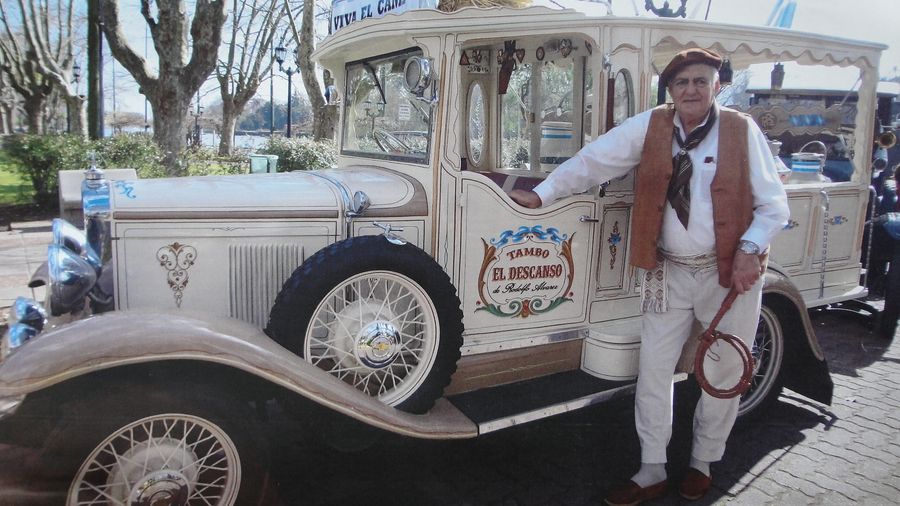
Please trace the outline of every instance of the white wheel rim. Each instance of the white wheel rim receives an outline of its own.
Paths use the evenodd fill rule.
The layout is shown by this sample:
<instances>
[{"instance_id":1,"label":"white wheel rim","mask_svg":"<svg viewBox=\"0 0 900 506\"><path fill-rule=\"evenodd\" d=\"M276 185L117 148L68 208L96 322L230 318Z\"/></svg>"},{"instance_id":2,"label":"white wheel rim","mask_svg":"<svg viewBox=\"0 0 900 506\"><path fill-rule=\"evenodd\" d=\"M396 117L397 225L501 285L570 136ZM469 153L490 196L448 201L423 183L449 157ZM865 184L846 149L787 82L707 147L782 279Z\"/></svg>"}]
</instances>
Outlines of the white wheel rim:
<instances>
[{"instance_id":1,"label":"white wheel rim","mask_svg":"<svg viewBox=\"0 0 900 506\"><path fill-rule=\"evenodd\" d=\"M101 504L138 506L145 504L201 505L232 505L236 500L240 479L240 461L236 447L227 434L214 424L201 418L180 414L166 414L144 418L118 429L97 446L82 464L71 485L68 498L68 505L90 505Z\"/></svg>"},{"instance_id":2,"label":"white wheel rim","mask_svg":"<svg viewBox=\"0 0 900 506\"><path fill-rule=\"evenodd\" d=\"M411 396L423 383L434 362L440 340L436 310L430 298L418 284L406 276L388 271L370 271L350 277L334 288L316 308L307 330L303 353L306 360L362 391L389 405L397 405Z\"/></svg>"},{"instance_id":3,"label":"white wheel rim","mask_svg":"<svg viewBox=\"0 0 900 506\"><path fill-rule=\"evenodd\" d=\"M784 342L782 330L773 312L766 307L762 307L756 334L752 345L751 354L754 359L754 368L750 388L741 398L739 409L739 416L747 413L758 407L773 387L780 372L784 350Z\"/></svg>"}]
</instances>

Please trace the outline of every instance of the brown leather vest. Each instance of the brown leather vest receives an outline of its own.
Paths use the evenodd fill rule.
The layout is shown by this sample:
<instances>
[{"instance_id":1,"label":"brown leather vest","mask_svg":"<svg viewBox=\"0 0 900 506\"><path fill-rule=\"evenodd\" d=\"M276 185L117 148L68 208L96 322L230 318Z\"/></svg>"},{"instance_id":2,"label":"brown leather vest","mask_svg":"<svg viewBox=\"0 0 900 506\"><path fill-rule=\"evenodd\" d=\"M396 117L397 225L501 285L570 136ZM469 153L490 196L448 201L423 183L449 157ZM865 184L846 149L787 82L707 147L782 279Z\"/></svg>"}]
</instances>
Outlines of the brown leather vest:
<instances>
[{"instance_id":1,"label":"brown leather vest","mask_svg":"<svg viewBox=\"0 0 900 506\"><path fill-rule=\"evenodd\" d=\"M730 288L732 263L740 238L752 222L753 214L753 199L750 178L747 136L749 117L741 113L720 109L719 122L719 138L716 173L710 187L712 200L719 285ZM670 103L653 109L636 175L636 195L632 220L630 244L632 265L648 269L655 268L657 261L657 243L661 228L666 204L666 192L673 172L672 157L672 140L675 110Z\"/></svg>"}]
</instances>

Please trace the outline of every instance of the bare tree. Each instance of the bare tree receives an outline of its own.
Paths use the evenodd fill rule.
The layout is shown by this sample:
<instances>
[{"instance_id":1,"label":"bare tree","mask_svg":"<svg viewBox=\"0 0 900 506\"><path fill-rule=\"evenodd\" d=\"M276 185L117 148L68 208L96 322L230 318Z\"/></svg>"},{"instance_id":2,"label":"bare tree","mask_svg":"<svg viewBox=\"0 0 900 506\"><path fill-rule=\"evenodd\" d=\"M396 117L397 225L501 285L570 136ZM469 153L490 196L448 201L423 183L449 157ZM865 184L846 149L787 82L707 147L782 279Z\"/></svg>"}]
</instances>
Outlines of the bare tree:
<instances>
[{"instance_id":1,"label":"bare tree","mask_svg":"<svg viewBox=\"0 0 900 506\"><path fill-rule=\"evenodd\" d=\"M76 50L74 43L78 30L74 13L75 0L18 0L16 4L18 11L10 13L5 2L0 2L0 9L5 36L0 41L0 50L3 54L4 65L3 70L10 78L10 85L22 95L29 122L29 131L33 133L44 132L47 102L51 92L55 92L66 103L71 131L84 135L84 98L77 95L73 79L73 68Z\"/></svg>"},{"instance_id":2,"label":"bare tree","mask_svg":"<svg viewBox=\"0 0 900 506\"><path fill-rule=\"evenodd\" d=\"M118 0L101 0L103 28L113 56L134 78L153 109L154 138L164 153L163 163L171 175L182 175L185 170L178 158L185 145L185 130L187 123L187 112L191 99L215 68L222 39L222 30L226 17L225 0L196 0L193 20L189 19L184 0L140 0L142 15L148 26L158 58L159 75L153 75L146 61L128 43L121 24ZM188 33L192 41L189 54ZM151 4L155 4L155 13L151 11Z\"/></svg>"},{"instance_id":3,"label":"bare tree","mask_svg":"<svg viewBox=\"0 0 900 506\"><path fill-rule=\"evenodd\" d=\"M305 89L313 110L313 136L315 140L333 139L337 113L336 107L326 103L315 72L315 63L311 60L311 55L315 47L315 0L305 0L303 4L301 25L298 29L292 16L288 16L294 40L298 41L298 50L296 54L296 63L301 74ZM289 0L284 0L286 8L289 8Z\"/></svg>"},{"instance_id":4,"label":"bare tree","mask_svg":"<svg viewBox=\"0 0 900 506\"><path fill-rule=\"evenodd\" d=\"M9 83L9 78L5 72L0 71L0 134L10 134L14 132L15 125L18 99L17 95ZM0 69L3 65L3 59L2 52L0 52Z\"/></svg>"},{"instance_id":5,"label":"bare tree","mask_svg":"<svg viewBox=\"0 0 900 506\"><path fill-rule=\"evenodd\" d=\"M263 77L270 72L273 64L271 53L276 38L279 44L283 43L287 30L278 30L278 25L286 15L288 9L278 0L234 0L230 37L227 54L216 67L216 77L219 83L222 102L222 119L219 155L227 155L232 153L235 123L244 110L247 104L257 92Z\"/></svg>"}]
</instances>

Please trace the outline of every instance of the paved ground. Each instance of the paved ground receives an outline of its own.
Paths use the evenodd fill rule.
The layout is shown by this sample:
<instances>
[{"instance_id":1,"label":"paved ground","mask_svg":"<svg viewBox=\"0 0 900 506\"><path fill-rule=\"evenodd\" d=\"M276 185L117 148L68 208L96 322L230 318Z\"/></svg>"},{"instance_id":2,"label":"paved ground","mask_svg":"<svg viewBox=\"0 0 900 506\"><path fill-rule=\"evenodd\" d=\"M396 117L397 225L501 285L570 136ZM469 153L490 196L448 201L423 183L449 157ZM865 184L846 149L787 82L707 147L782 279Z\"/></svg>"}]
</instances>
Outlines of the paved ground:
<instances>
[{"instance_id":1,"label":"paved ground","mask_svg":"<svg viewBox=\"0 0 900 506\"><path fill-rule=\"evenodd\" d=\"M277 416L269 430L275 440L274 469L278 500L284 505L361 505L365 504L506 506L599 504L609 485L630 475L640 460L630 398L463 442L430 442L383 436L376 444L356 453L341 453L302 439L298 427ZM710 495L696 504L781 505L832 505L853 504L892 505L900 503L900 340L887 341L874 336L857 320L832 314L819 314L813 319L836 385L833 406L823 406L787 391L768 416L735 429L724 460L713 467L714 487ZM12 296L31 292L23 286L33 268L43 259L50 223L22 224L10 232L0 232L0 311L0 321ZM37 483L22 483L15 473L17 465L35 453L19 447L0 445L0 505L59 504L60 498L48 498ZM673 483L683 473L688 460L692 385L684 383L677 389L678 407L669 468ZM656 504L670 505L683 503L674 492ZM347 428L335 428L338 440Z\"/></svg>"},{"instance_id":2,"label":"paved ground","mask_svg":"<svg viewBox=\"0 0 900 506\"><path fill-rule=\"evenodd\" d=\"M43 300L44 294L44 287L34 290L28 288L27 284L35 269L46 260L47 250L51 235L51 221L34 221L32 222L12 223L9 231L0 231L0 323L5 316L5 308L9 307L18 295L36 299Z\"/></svg>"}]
</instances>

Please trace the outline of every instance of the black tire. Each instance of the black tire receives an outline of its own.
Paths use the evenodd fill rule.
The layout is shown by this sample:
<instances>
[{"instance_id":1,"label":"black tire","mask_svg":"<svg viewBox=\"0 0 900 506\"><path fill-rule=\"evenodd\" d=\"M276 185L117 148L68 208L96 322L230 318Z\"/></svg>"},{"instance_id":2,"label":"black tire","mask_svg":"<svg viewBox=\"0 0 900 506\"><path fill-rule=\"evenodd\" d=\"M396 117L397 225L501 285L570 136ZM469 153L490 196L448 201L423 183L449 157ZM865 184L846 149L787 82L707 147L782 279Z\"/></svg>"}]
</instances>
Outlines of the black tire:
<instances>
[{"instance_id":1,"label":"black tire","mask_svg":"<svg viewBox=\"0 0 900 506\"><path fill-rule=\"evenodd\" d=\"M151 385L125 382L98 389L68 401L62 407L62 415L44 443L40 458L29 464L26 471L31 480L38 480L44 490L54 490L67 497L66 504L137 504L135 497L146 500L154 493L184 498L185 503L173 501L173 504L214 504L222 506L266 503L268 491L268 451L247 401L226 401L222 391L202 386L173 383ZM143 483L144 491L136 491ZM189 492L191 497L178 496Z\"/></svg>"},{"instance_id":2,"label":"black tire","mask_svg":"<svg viewBox=\"0 0 900 506\"><path fill-rule=\"evenodd\" d=\"M271 310L266 333L280 344L359 389L401 410L413 413L425 413L440 398L453 373L460 355L463 330L461 304L447 274L428 254L412 245L391 243L383 236L363 236L348 239L326 247L304 262L285 283Z\"/></svg>"},{"instance_id":3,"label":"black tire","mask_svg":"<svg viewBox=\"0 0 900 506\"><path fill-rule=\"evenodd\" d=\"M782 368L786 346L783 329L776 312L764 304L761 308L758 326L751 348L751 354L755 361L752 381L749 389L741 396L738 412L738 419L750 419L763 413L777 400L783 388Z\"/></svg>"}]
</instances>

